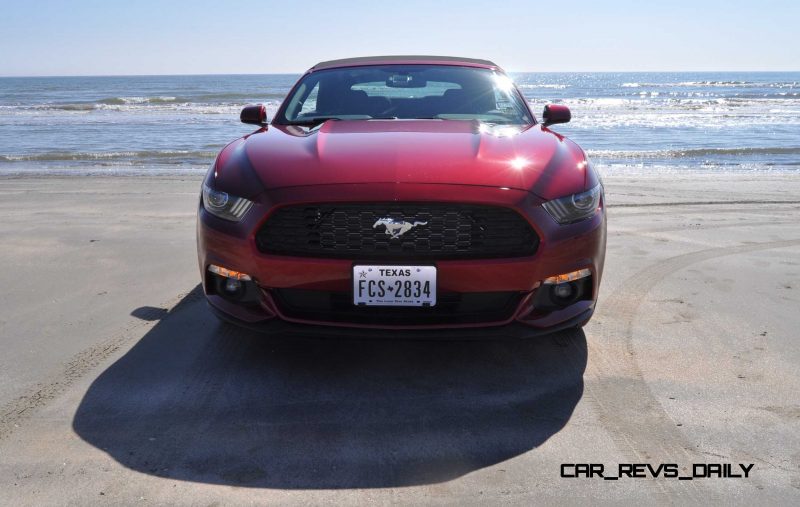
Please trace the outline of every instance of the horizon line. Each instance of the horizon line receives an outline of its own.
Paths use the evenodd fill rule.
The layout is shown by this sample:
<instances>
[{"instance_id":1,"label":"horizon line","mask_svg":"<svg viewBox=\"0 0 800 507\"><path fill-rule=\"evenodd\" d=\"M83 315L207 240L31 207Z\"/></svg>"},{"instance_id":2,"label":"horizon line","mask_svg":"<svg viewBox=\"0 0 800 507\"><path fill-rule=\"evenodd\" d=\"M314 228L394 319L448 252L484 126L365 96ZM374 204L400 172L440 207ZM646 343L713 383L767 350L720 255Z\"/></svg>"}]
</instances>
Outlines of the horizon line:
<instances>
[{"instance_id":1,"label":"horizon line","mask_svg":"<svg viewBox=\"0 0 800 507\"><path fill-rule=\"evenodd\" d=\"M26 74L0 74L0 78L80 78L131 77L195 77L218 76L232 76L301 75L307 71L299 71L297 72L270 72L248 73L208 73L164 74ZM521 73L532 74L577 74L581 73L596 74L609 74L614 73L637 74L666 73L757 73L800 73L800 69L792 70L730 70L708 69L700 70L693 69L689 70L638 70L634 71L626 70L569 70L555 71L505 70L509 74Z\"/></svg>"}]
</instances>

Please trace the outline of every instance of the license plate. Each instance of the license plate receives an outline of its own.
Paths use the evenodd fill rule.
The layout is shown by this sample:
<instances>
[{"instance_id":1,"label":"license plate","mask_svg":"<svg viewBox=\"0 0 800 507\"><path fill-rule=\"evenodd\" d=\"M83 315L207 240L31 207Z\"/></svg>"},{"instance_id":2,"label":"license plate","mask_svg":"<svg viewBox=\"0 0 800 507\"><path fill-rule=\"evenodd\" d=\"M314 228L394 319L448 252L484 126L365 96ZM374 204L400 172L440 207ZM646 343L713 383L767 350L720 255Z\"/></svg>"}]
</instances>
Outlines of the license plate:
<instances>
[{"instance_id":1,"label":"license plate","mask_svg":"<svg viewBox=\"0 0 800 507\"><path fill-rule=\"evenodd\" d=\"M353 270L353 299L355 305L380 306L436 306L436 266L384 265L354 265Z\"/></svg>"}]
</instances>

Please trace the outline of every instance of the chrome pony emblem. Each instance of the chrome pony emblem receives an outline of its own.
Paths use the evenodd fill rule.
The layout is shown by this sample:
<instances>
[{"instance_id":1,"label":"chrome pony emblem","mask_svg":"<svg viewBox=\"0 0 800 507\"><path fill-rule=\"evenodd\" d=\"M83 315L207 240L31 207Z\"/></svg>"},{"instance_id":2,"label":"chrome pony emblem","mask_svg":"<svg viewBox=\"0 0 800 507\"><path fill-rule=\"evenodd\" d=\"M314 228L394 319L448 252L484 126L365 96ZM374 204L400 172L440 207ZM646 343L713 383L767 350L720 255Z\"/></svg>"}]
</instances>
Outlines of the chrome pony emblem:
<instances>
[{"instance_id":1,"label":"chrome pony emblem","mask_svg":"<svg viewBox=\"0 0 800 507\"><path fill-rule=\"evenodd\" d=\"M374 229L381 225L385 226L385 234L390 235L392 239L398 238L416 226L427 225L427 221L424 222L420 221L410 222L388 218L379 218L372 227Z\"/></svg>"}]
</instances>

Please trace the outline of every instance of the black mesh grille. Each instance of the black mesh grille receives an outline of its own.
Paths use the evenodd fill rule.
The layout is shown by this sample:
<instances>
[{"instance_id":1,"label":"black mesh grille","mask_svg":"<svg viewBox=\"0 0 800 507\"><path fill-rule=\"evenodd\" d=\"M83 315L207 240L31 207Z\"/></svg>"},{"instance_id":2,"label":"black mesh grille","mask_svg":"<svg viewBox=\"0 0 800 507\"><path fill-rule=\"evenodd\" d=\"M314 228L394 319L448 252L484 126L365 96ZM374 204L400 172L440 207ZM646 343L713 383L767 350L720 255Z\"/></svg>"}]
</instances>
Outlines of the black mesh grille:
<instances>
[{"instance_id":1,"label":"black mesh grille","mask_svg":"<svg viewBox=\"0 0 800 507\"><path fill-rule=\"evenodd\" d=\"M432 307L410 307L354 306L352 292L332 292L296 289L274 289L270 291L283 314L293 318L319 321L381 325L414 325L467 324L501 322L510 319L519 304L522 294L518 292L450 293L440 293L437 297L437 304Z\"/></svg>"},{"instance_id":2,"label":"black mesh grille","mask_svg":"<svg viewBox=\"0 0 800 507\"><path fill-rule=\"evenodd\" d=\"M539 238L526 220L513 209L491 206L437 203L360 203L356 204L328 204L281 207L265 224L257 234L256 239L259 250L265 253L296 256L314 256L334 258L405 259L473 259L529 256L534 254L538 246ZM395 239L386 232L387 226L375 223L384 218L418 224Z\"/></svg>"}]
</instances>

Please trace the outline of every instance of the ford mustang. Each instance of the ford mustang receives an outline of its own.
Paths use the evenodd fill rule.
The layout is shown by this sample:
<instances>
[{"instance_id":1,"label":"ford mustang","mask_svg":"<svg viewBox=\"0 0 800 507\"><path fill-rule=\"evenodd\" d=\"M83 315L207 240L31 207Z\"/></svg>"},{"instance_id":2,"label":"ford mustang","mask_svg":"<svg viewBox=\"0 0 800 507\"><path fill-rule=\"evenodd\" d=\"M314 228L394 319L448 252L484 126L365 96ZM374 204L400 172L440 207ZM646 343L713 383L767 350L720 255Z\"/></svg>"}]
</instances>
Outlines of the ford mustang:
<instances>
[{"instance_id":1,"label":"ford mustang","mask_svg":"<svg viewBox=\"0 0 800 507\"><path fill-rule=\"evenodd\" d=\"M570 120L570 110L562 105L547 105L539 122L513 81L495 63L477 59L425 56L347 58L318 64L306 72L292 88L270 122L263 104L244 107L240 119L259 128L222 148L204 179L198 209L197 246L203 288L211 309L226 321L273 333L303 333L352 336L529 337L586 324L594 311L606 252L606 218L602 182L581 148L549 127Z\"/></svg>"}]
</instances>

